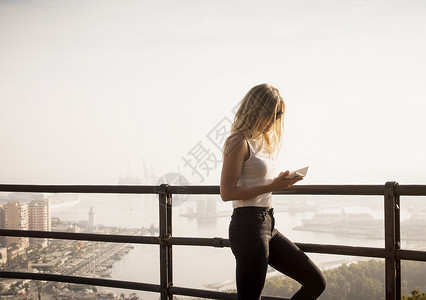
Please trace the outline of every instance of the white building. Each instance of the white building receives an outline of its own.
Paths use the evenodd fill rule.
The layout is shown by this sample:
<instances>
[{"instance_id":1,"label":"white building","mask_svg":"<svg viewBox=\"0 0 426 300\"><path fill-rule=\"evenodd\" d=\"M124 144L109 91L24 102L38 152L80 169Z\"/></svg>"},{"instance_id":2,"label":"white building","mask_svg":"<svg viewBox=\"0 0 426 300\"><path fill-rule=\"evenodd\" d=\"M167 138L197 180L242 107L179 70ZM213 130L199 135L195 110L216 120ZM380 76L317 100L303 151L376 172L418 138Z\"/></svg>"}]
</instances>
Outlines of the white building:
<instances>
[{"instance_id":1,"label":"white building","mask_svg":"<svg viewBox=\"0 0 426 300\"><path fill-rule=\"evenodd\" d=\"M0 204L0 228L5 228L5 219L4 221L5 216L4 209L4 205L2 204ZM4 236L0 236L0 246L6 246L6 237Z\"/></svg>"},{"instance_id":2,"label":"white building","mask_svg":"<svg viewBox=\"0 0 426 300\"><path fill-rule=\"evenodd\" d=\"M95 214L93 210L93 207L91 207L89 213L88 230L88 231L92 231L96 229L95 216Z\"/></svg>"}]
</instances>

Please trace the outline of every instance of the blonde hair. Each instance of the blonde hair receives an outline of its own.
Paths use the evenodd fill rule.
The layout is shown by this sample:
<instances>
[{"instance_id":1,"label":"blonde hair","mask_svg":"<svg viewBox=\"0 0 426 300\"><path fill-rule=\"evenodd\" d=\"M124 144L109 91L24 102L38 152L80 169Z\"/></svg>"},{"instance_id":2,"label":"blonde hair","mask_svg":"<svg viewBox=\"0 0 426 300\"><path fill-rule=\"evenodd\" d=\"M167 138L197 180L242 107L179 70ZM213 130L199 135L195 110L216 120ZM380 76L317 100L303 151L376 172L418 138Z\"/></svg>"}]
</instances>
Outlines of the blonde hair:
<instances>
[{"instance_id":1,"label":"blonde hair","mask_svg":"<svg viewBox=\"0 0 426 300\"><path fill-rule=\"evenodd\" d=\"M242 100L234 118L234 121L231 128L231 134L227 139L224 146L224 153L225 155L229 139L241 133L244 138L249 140L254 139L263 139L265 150L271 157L275 158L280 150L281 140L283 129L283 117L277 117L277 113L285 111L285 103L277 88L265 83L252 87ZM272 124L271 130L265 132L265 124Z\"/></svg>"}]
</instances>

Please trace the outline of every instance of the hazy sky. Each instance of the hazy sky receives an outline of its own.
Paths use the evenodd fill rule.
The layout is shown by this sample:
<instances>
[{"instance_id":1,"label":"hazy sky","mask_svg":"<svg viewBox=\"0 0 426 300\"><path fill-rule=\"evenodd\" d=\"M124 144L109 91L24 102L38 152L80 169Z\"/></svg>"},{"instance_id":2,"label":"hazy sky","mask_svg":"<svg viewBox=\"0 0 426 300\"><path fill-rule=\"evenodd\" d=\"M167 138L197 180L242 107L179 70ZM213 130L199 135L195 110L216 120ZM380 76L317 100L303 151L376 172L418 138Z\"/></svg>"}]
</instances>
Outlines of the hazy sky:
<instances>
[{"instance_id":1,"label":"hazy sky","mask_svg":"<svg viewBox=\"0 0 426 300\"><path fill-rule=\"evenodd\" d=\"M115 184L130 171L135 176L144 177L143 163L158 176L171 172L180 172L192 183L219 184L220 166L220 151L210 139L222 125L232 119L232 110L252 85L267 82L277 87L286 100L285 136L277 166L282 170L311 166L305 184L326 183L365 183L384 184L387 180L426 184L426 142L424 138L426 103L426 1L369 1L316 0L306 1L161 1L85 0L55 1L0 0L0 183L65 184ZM184 159L195 162L195 149L207 150L203 160L195 169L205 181L185 163ZM152 179L145 179L144 183L153 184Z\"/></svg>"}]
</instances>

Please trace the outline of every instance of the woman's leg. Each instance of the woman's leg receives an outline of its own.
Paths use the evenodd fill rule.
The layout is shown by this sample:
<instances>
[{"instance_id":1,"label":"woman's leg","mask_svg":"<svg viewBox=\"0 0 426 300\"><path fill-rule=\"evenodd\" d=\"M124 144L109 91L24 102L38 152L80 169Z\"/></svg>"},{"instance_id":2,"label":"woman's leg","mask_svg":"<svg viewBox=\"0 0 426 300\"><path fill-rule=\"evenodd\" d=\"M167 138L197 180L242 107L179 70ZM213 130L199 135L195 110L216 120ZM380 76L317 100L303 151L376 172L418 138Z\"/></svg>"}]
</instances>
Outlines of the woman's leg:
<instances>
[{"instance_id":1,"label":"woman's leg","mask_svg":"<svg viewBox=\"0 0 426 300\"><path fill-rule=\"evenodd\" d=\"M326 281L324 276L317 266L310 260L308 256L286 237L275 229L269 245L269 264L275 269L299 282L302 286L301 289L290 299L301 299L305 300L316 299L321 295L324 290L326 285Z\"/></svg>"},{"instance_id":2,"label":"woman's leg","mask_svg":"<svg viewBox=\"0 0 426 300\"><path fill-rule=\"evenodd\" d=\"M249 248L245 251L241 252L235 254L236 262L236 279L238 295L238 299L250 299L259 300L263 289L267 271L268 261L264 254L265 250L258 248Z\"/></svg>"},{"instance_id":3,"label":"woman's leg","mask_svg":"<svg viewBox=\"0 0 426 300\"><path fill-rule=\"evenodd\" d=\"M268 265L268 261L269 241L271 237L271 232L272 224L270 216L266 215L265 210L260 208L243 208L238 210L233 214L229 229L229 237L232 251L236 259L236 280L238 295L238 299L251 300L259 300L263 289Z\"/></svg>"}]
</instances>

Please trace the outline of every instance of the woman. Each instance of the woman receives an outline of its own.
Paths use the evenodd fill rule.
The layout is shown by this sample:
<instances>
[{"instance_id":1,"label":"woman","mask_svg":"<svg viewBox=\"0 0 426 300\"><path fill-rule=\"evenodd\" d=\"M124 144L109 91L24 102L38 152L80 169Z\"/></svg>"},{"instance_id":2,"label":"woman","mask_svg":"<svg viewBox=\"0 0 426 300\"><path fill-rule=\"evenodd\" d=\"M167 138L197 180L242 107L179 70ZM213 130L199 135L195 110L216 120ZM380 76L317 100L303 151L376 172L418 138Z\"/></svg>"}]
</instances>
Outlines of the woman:
<instances>
[{"instance_id":1,"label":"woman","mask_svg":"<svg viewBox=\"0 0 426 300\"><path fill-rule=\"evenodd\" d=\"M281 172L277 177L273 177L274 161L279 151L283 126L284 102L277 89L267 84L261 84L252 88L243 99L237 112L231 129L231 133L225 143L223 151L223 163L220 186L220 193L223 201L232 201L234 210L229 227L229 238L232 251L236 259L236 280L239 299L259 299L264 285L268 264L277 270L299 282L303 287L290 299L317 299L325 288L325 278L319 269L301 250L274 227L274 221L271 195L273 191L283 190L291 186L301 179L286 179L289 171Z\"/></svg>"}]
</instances>

